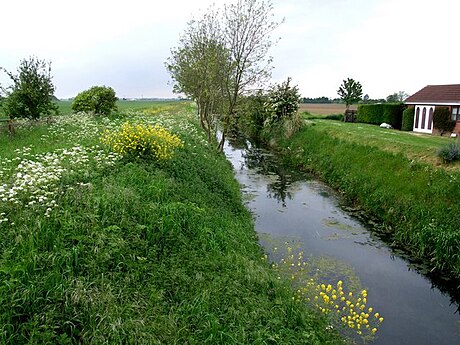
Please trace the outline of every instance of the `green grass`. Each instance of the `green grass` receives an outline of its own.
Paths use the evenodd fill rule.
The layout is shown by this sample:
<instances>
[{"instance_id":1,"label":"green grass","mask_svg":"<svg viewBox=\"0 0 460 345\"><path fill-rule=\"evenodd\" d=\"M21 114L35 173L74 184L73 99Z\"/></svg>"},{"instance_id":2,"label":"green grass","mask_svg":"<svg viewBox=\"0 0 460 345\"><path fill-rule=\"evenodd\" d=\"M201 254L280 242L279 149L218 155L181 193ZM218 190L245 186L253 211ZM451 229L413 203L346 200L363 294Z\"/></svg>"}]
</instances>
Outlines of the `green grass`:
<instances>
[{"instance_id":1,"label":"green grass","mask_svg":"<svg viewBox=\"0 0 460 345\"><path fill-rule=\"evenodd\" d=\"M174 106L182 101L162 101L140 100L134 100L130 101L126 100L118 100L117 103L118 110L121 112L125 112L129 110L136 111L144 110L163 107ZM68 100L61 100L57 102L57 103L60 114L67 115L73 112L71 108L72 101ZM6 113L5 115L0 106L0 121L9 119Z\"/></svg>"},{"instance_id":2,"label":"green grass","mask_svg":"<svg viewBox=\"0 0 460 345\"><path fill-rule=\"evenodd\" d=\"M394 153L400 153L411 159L437 165L441 163L436 154L437 149L455 140L453 138L409 132L381 128L375 125L356 123L348 123L316 119L312 120L318 130L325 132L336 138L350 142L361 144Z\"/></svg>"},{"instance_id":3,"label":"green grass","mask_svg":"<svg viewBox=\"0 0 460 345\"><path fill-rule=\"evenodd\" d=\"M151 110L106 118L76 115L59 117L54 122L20 127L14 137L0 136L0 220L0 343L6 344L334 344L342 342L324 319L295 301L288 281L280 280L264 259L254 231L251 216L242 203L240 191L229 163L209 145L193 119L194 112L187 103L165 109L162 105ZM117 159L98 147L99 137L105 128L115 128L128 119L133 122L160 123L181 137L185 145L171 160L161 164L153 161ZM30 186L17 183L28 172L35 175ZM12 198L4 193L16 183L18 195ZM42 163L28 171L31 161ZM48 200L32 202L40 196L46 196Z\"/></svg>"},{"instance_id":4,"label":"green grass","mask_svg":"<svg viewBox=\"0 0 460 345\"><path fill-rule=\"evenodd\" d=\"M414 258L422 259L432 268L445 272L460 279L460 202L460 173L437 168L426 162L422 154L433 155L432 151L437 144L448 139L435 137L417 136L406 133L381 129L375 126L322 121L318 120L308 125L291 139L282 143L285 151L292 164L304 167L317 174L327 182L347 196L351 202L359 204L371 215L375 216L382 222L384 231L391 233L396 244L410 252ZM414 159L418 154L421 159Z\"/></svg>"},{"instance_id":5,"label":"green grass","mask_svg":"<svg viewBox=\"0 0 460 345\"><path fill-rule=\"evenodd\" d=\"M173 106L182 102L178 101L161 101L139 100L134 100L130 101L126 100L118 100L117 103L118 110L121 112L126 112L124 111L131 110L136 111L149 109L162 107ZM59 110L61 114L71 114L72 110L71 107L72 101L66 100L61 100L56 104L58 104Z\"/></svg>"}]
</instances>

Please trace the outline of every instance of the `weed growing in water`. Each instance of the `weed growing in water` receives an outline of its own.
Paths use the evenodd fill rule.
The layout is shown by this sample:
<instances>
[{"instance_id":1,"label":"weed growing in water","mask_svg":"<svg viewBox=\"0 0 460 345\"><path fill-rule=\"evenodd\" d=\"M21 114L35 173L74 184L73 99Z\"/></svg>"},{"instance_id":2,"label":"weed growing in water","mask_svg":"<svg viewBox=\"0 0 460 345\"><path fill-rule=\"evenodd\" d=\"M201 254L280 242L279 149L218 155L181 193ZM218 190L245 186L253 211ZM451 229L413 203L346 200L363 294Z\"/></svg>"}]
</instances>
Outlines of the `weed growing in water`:
<instances>
[{"instance_id":1,"label":"weed growing in water","mask_svg":"<svg viewBox=\"0 0 460 345\"><path fill-rule=\"evenodd\" d=\"M108 146L115 152L123 156L146 157L152 156L159 161L170 160L175 149L184 147L184 145L180 138L159 125L139 124L134 125L126 121L120 128L113 131L106 130L101 138L102 143Z\"/></svg>"},{"instance_id":2,"label":"weed growing in water","mask_svg":"<svg viewBox=\"0 0 460 345\"><path fill-rule=\"evenodd\" d=\"M282 276L290 280L292 285L296 292L294 299L299 303L304 303L319 310L324 314L328 316L333 326L341 327L345 333L351 336L358 335L365 343L373 340L380 324L385 320L378 312L375 312L373 307L368 306L368 291L365 289L360 289L356 291L347 290L343 281L339 280L335 284L321 282L318 277L312 275L312 268L308 261L304 260L304 254L301 250L294 254L292 247L287 247L287 252L283 257L278 264L271 265L279 272L280 278Z\"/></svg>"}]
</instances>

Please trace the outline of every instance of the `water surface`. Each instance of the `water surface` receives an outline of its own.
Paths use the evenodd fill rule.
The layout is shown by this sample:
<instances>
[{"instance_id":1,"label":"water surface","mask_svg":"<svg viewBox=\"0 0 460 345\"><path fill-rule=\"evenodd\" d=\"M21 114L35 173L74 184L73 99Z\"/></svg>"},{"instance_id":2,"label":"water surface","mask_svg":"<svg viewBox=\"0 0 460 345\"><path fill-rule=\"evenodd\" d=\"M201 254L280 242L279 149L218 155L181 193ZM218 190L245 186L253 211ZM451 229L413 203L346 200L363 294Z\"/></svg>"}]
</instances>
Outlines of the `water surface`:
<instances>
[{"instance_id":1,"label":"water surface","mask_svg":"<svg viewBox=\"0 0 460 345\"><path fill-rule=\"evenodd\" d=\"M385 316L385 322L379 327L377 339L372 343L389 345L460 344L460 320L458 291L434 282L414 269L412 264L374 234L369 226L344 210L343 202L336 192L324 184L307 175L288 169L280 163L278 158L266 151L254 147L249 143L235 141L225 147L226 156L233 166L244 193L248 208L252 211L255 217L255 226L260 238L261 243L269 254L273 252L274 243L289 241L295 242L310 260L325 258L331 262L336 262L338 267L349 267L369 292L368 304Z\"/></svg>"}]
</instances>

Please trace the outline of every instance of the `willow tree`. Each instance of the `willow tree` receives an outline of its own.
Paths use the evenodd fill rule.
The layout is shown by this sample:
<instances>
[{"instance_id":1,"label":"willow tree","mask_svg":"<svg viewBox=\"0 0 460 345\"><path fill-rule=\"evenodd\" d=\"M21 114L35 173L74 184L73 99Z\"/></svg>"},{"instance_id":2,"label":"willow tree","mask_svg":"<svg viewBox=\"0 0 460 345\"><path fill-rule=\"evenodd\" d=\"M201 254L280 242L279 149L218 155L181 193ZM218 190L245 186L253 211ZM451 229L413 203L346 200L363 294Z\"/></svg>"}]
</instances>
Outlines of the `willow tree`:
<instances>
[{"instance_id":1,"label":"willow tree","mask_svg":"<svg viewBox=\"0 0 460 345\"><path fill-rule=\"evenodd\" d=\"M222 136L217 148L222 149L228 131L236 114L241 97L246 92L261 85L268 80L271 74L271 57L266 56L273 43L271 36L272 32L280 24L273 20L273 7L271 1L259 0L238 0L233 4L224 6L223 10L219 12L212 8L199 20L190 22L180 41L180 47L172 50L172 55L167 64L168 69L175 82L174 91L186 94L197 102L202 126L210 132L206 121L215 119L208 117L206 109L210 109L220 120Z\"/></svg>"}]
</instances>

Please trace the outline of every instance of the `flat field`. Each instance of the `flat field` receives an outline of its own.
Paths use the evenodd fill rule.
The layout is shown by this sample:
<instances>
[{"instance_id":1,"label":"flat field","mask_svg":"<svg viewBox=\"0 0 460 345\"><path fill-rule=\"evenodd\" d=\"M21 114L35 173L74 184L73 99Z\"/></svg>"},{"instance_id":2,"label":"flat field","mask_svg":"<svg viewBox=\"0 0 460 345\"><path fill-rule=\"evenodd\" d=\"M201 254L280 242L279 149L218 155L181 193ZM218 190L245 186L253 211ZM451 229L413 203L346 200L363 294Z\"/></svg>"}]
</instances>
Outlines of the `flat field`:
<instances>
[{"instance_id":1,"label":"flat field","mask_svg":"<svg viewBox=\"0 0 460 345\"><path fill-rule=\"evenodd\" d=\"M171 105L181 102L179 101L171 101L167 100L163 101L141 100L119 100L116 102L119 111L136 110L143 110L165 106ZM61 114L71 114L72 112L71 107L72 101L66 100L61 100L57 103Z\"/></svg>"},{"instance_id":2,"label":"flat field","mask_svg":"<svg viewBox=\"0 0 460 345\"><path fill-rule=\"evenodd\" d=\"M344 113L346 108L345 104L318 104L302 103L299 107L299 112L308 112L313 115L323 115L338 114L342 114ZM357 105L352 105L351 104L350 109L355 110L357 109Z\"/></svg>"},{"instance_id":3,"label":"flat field","mask_svg":"<svg viewBox=\"0 0 460 345\"><path fill-rule=\"evenodd\" d=\"M121 111L133 110L134 111L139 110L143 110L162 107L176 104L181 102L180 101L168 100L163 101L141 100L118 100L117 103L118 110ZM61 100L57 102L60 114L66 115L72 113L71 107L72 101L68 100ZM7 114L6 115L0 106L0 121L8 119Z\"/></svg>"}]
</instances>

